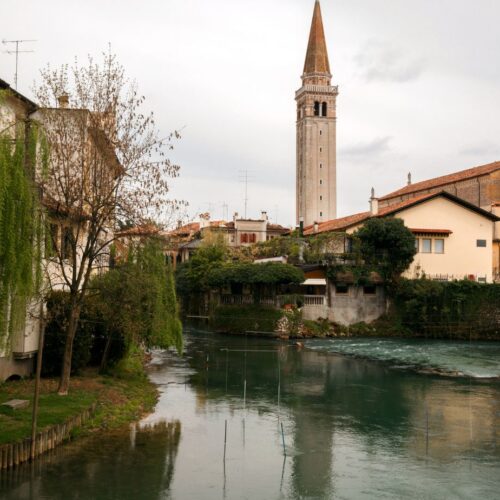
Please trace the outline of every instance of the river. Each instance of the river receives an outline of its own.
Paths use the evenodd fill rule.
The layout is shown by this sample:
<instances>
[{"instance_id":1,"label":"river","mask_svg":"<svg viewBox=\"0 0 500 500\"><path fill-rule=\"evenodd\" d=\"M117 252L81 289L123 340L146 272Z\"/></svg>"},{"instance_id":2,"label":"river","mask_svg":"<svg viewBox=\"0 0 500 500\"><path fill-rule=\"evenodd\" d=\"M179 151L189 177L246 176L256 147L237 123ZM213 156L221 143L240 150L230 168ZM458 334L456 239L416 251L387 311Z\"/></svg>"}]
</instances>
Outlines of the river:
<instances>
[{"instance_id":1,"label":"river","mask_svg":"<svg viewBox=\"0 0 500 500\"><path fill-rule=\"evenodd\" d=\"M0 499L55 499L138 500L147 499L262 499L498 499L500 488L500 382L492 377L498 367L498 343L483 345L397 341L383 344L378 339L336 341L312 340L304 346L264 339L220 336L195 330L187 334L184 358L169 352L155 352L149 374L162 392L155 412L130 429L75 441L51 453L35 464L0 473ZM467 376L446 377L419 373L405 367L420 368L426 365Z\"/></svg>"}]
</instances>

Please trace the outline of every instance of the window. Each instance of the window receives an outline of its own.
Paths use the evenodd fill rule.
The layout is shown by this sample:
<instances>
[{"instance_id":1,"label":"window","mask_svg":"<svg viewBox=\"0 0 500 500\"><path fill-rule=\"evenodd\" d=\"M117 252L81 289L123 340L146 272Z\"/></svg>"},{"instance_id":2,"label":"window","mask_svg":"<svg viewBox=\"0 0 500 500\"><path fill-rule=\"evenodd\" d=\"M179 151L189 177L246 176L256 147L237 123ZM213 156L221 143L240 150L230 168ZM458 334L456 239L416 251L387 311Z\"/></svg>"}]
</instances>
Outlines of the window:
<instances>
[{"instance_id":1,"label":"window","mask_svg":"<svg viewBox=\"0 0 500 500\"><path fill-rule=\"evenodd\" d=\"M417 238L415 238L415 249L418 254L419 251L419 239Z\"/></svg>"},{"instance_id":2,"label":"window","mask_svg":"<svg viewBox=\"0 0 500 500\"><path fill-rule=\"evenodd\" d=\"M487 244L486 240L477 240L477 247L486 247L487 245Z\"/></svg>"},{"instance_id":3,"label":"window","mask_svg":"<svg viewBox=\"0 0 500 500\"><path fill-rule=\"evenodd\" d=\"M322 152L322 148L320 146L320 154Z\"/></svg>"},{"instance_id":4,"label":"window","mask_svg":"<svg viewBox=\"0 0 500 500\"><path fill-rule=\"evenodd\" d=\"M320 212L320 217L323 217L323 212Z\"/></svg>"},{"instance_id":5,"label":"window","mask_svg":"<svg viewBox=\"0 0 500 500\"><path fill-rule=\"evenodd\" d=\"M444 252L444 239L435 239L434 242L434 252L439 254L443 254Z\"/></svg>"},{"instance_id":6,"label":"window","mask_svg":"<svg viewBox=\"0 0 500 500\"><path fill-rule=\"evenodd\" d=\"M347 238L345 241L345 253L352 253L353 251L353 241L351 238Z\"/></svg>"},{"instance_id":7,"label":"window","mask_svg":"<svg viewBox=\"0 0 500 500\"><path fill-rule=\"evenodd\" d=\"M249 242L251 243L255 243L256 241L256 235L257 234L253 233L249 235Z\"/></svg>"},{"instance_id":8,"label":"window","mask_svg":"<svg viewBox=\"0 0 500 500\"><path fill-rule=\"evenodd\" d=\"M321 168L319 169L322 169L322 165L323 166L321 162L319 167Z\"/></svg>"},{"instance_id":9,"label":"window","mask_svg":"<svg viewBox=\"0 0 500 500\"><path fill-rule=\"evenodd\" d=\"M422 241L422 253L431 253L432 249L432 240L427 238L423 238Z\"/></svg>"},{"instance_id":10,"label":"window","mask_svg":"<svg viewBox=\"0 0 500 500\"><path fill-rule=\"evenodd\" d=\"M321 179L320 181L320 185L324 184L323 183Z\"/></svg>"},{"instance_id":11,"label":"window","mask_svg":"<svg viewBox=\"0 0 500 500\"><path fill-rule=\"evenodd\" d=\"M349 286L347 285L346 285L339 284L335 285L335 294L338 295L348 295L349 293Z\"/></svg>"},{"instance_id":12,"label":"window","mask_svg":"<svg viewBox=\"0 0 500 500\"><path fill-rule=\"evenodd\" d=\"M317 100L314 104L314 116L320 116L320 104Z\"/></svg>"},{"instance_id":13,"label":"window","mask_svg":"<svg viewBox=\"0 0 500 500\"><path fill-rule=\"evenodd\" d=\"M322 104L322 116L325 117L327 116L327 104L328 103L324 102Z\"/></svg>"},{"instance_id":14,"label":"window","mask_svg":"<svg viewBox=\"0 0 500 500\"><path fill-rule=\"evenodd\" d=\"M376 286L372 285L365 285L363 288L363 294L366 295L376 295Z\"/></svg>"},{"instance_id":15,"label":"window","mask_svg":"<svg viewBox=\"0 0 500 500\"><path fill-rule=\"evenodd\" d=\"M240 237L240 242L243 243L248 243L248 234L244 233L242 233Z\"/></svg>"},{"instance_id":16,"label":"window","mask_svg":"<svg viewBox=\"0 0 500 500\"><path fill-rule=\"evenodd\" d=\"M319 133L320 137L322 134L322 130L320 130Z\"/></svg>"},{"instance_id":17,"label":"window","mask_svg":"<svg viewBox=\"0 0 500 500\"><path fill-rule=\"evenodd\" d=\"M323 199L322 195L321 197L320 195L320 201L324 200Z\"/></svg>"}]
</instances>

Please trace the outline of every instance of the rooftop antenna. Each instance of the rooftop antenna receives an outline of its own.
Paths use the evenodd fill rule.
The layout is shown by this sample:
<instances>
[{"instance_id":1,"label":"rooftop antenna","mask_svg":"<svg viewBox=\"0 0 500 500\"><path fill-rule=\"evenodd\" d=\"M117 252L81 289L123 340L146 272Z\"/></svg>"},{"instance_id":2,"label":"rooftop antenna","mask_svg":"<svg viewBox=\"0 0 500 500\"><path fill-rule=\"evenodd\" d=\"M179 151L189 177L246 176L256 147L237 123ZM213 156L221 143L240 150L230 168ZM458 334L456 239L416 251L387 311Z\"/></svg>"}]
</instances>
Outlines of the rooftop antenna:
<instances>
[{"instance_id":1,"label":"rooftop antenna","mask_svg":"<svg viewBox=\"0 0 500 500\"><path fill-rule=\"evenodd\" d=\"M209 213L211 217L214 211L214 203L212 202L204 202L203 205L208 207L208 213Z\"/></svg>"},{"instance_id":2,"label":"rooftop antenna","mask_svg":"<svg viewBox=\"0 0 500 500\"><path fill-rule=\"evenodd\" d=\"M5 45L10 44L14 44L16 49L8 50L3 51L8 54L15 54L15 69L14 84L16 91L18 86L18 61L19 53L25 53L34 52L34 50L20 50L19 45L23 43L28 43L37 42L37 40L31 40L26 39L22 40L7 40L3 39L1 43Z\"/></svg>"},{"instance_id":3,"label":"rooftop antenna","mask_svg":"<svg viewBox=\"0 0 500 500\"><path fill-rule=\"evenodd\" d=\"M252 172L247 169L243 170L239 170L239 180L245 184L245 188L244 209L244 219L247 219L248 196L248 183L250 179L251 181L253 177L250 175L248 175Z\"/></svg>"},{"instance_id":4,"label":"rooftop antenna","mask_svg":"<svg viewBox=\"0 0 500 500\"><path fill-rule=\"evenodd\" d=\"M228 204L225 202L223 202L222 205L222 220L227 221L229 216L228 213Z\"/></svg>"}]
</instances>

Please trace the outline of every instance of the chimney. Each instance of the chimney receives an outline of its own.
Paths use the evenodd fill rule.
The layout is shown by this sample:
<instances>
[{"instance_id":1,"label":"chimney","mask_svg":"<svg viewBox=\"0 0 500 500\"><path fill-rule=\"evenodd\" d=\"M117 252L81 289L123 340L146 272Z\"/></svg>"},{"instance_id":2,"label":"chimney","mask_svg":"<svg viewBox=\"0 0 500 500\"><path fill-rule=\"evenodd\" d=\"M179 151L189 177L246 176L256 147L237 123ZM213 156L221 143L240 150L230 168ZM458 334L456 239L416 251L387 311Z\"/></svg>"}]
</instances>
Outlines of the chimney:
<instances>
[{"instance_id":1,"label":"chimney","mask_svg":"<svg viewBox=\"0 0 500 500\"><path fill-rule=\"evenodd\" d=\"M261 219L265 221L269 220L268 219L267 212L265 211L261 211Z\"/></svg>"},{"instance_id":2,"label":"chimney","mask_svg":"<svg viewBox=\"0 0 500 500\"><path fill-rule=\"evenodd\" d=\"M314 223L313 230L313 231L315 234L319 232L319 223L315 221Z\"/></svg>"},{"instance_id":3,"label":"chimney","mask_svg":"<svg viewBox=\"0 0 500 500\"><path fill-rule=\"evenodd\" d=\"M67 94L62 94L57 98L58 102L59 108L65 109L69 107L69 95Z\"/></svg>"},{"instance_id":4,"label":"chimney","mask_svg":"<svg viewBox=\"0 0 500 500\"><path fill-rule=\"evenodd\" d=\"M412 176L410 171L408 174L408 180L407 182L408 186L412 184Z\"/></svg>"},{"instance_id":5,"label":"chimney","mask_svg":"<svg viewBox=\"0 0 500 500\"><path fill-rule=\"evenodd\" d=\"M374 216L378 214L379 210L379 203L378 198L375 197L375 191L373 187L371 191L370 206L370 211L372 216Z\"/></svg>"},{"instance_id":6,"label":"chimney","mask_svg":"<svg viewBox=\"0 0 500 500\"><path fill-rule=\"evenodd\" d=\"M203 229L210 226L210 214L209 212L205 212L207 213L200 214L200 229Z\"/></svg>"},{"instance_id":7,"label":"chimney","mask_svg":"<svg viewBox=\"0 0 500 500\"><path fill-rule=\"evenodd\" d=\"M234 212L233 219L233 221L236 221L239 217L239 216L238 212Z\"/></svg>"}]
</instances>

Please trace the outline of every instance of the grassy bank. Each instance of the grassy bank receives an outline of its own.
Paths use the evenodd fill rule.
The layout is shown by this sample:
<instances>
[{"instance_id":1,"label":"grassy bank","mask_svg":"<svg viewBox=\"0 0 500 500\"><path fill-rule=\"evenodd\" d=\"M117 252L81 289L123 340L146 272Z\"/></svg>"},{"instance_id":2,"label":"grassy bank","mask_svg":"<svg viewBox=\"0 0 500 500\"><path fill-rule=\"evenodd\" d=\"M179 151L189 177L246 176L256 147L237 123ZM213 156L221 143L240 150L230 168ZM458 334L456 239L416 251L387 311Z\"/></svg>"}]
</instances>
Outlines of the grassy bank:
<instances>
[{"instance_id":1,"label":"grassy bank","mask_svg":"<svg viewBox=\"0 0 500 500\"><path fill-rule=\"evenodd\" d=\"M153 409L157 399L157 388L144 376L133 376L125 378L97 375L95 371L87 371L81 376L72 378L69 396L59 397L56 392L58 379L42 379L38 423L38 431L63 422L87 409L95 402L97 403L96 413L89 423L75 433L82 434L100 430L117 428L139 418ZM0 404L12 399L28 399L31 405L26 409L13 411L0 405L0 445L12 442L31 436L31 421L34 380L20 380L6 383L0 386Z\"/></svg>"}]
</instances>

